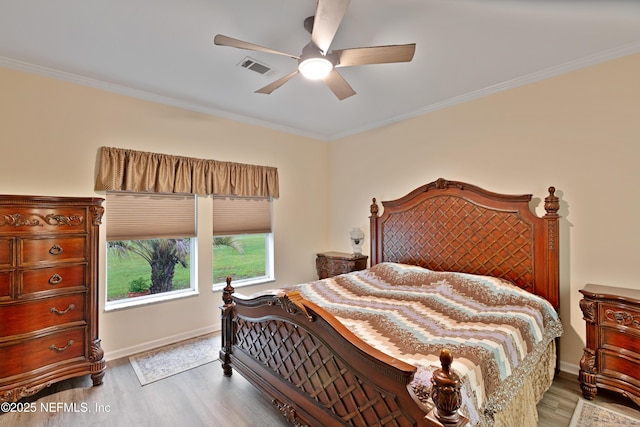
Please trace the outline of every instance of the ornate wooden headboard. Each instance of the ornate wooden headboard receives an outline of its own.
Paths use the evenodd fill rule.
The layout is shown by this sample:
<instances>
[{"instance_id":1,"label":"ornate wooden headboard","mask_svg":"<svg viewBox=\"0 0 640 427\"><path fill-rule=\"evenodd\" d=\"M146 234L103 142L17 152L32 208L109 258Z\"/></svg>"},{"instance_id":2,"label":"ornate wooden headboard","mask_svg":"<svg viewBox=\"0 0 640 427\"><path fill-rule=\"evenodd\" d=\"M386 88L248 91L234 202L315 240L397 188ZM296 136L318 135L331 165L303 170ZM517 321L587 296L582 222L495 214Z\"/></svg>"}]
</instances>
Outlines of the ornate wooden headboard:
<instances>
[{"instance_id":1,"label":"ornate wooden headboard","mask_svg":"<svg viewBox=\"0 0 640 427\"><path fill-rule=\"evenodd\" d=\"M417 265L436 271L454 271L498 277L505 279L528 291L546 298L558 311L559 303L558 199L554 187L549 187L549 194L545 199L546 214L542 217L535 216L529 205L533 195L505 195L490 192L471 184L440 179L420 187L399 199L381 202L384 209L382 215L378 215L378 205L375 198L371 206L370 226L371 230L371 265L386 261Z\"/></svg>"}]
</instances>

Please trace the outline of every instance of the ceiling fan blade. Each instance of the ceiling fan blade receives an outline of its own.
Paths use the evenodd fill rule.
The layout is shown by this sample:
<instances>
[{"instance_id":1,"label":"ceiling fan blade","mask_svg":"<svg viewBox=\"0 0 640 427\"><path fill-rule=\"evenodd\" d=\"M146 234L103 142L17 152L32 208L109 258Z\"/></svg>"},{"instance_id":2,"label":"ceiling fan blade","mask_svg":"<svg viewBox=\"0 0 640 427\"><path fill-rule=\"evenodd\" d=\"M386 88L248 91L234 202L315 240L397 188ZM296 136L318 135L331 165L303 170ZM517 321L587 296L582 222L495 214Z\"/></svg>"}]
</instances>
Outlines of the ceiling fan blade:
<instances>
[{"instance_id":1,"label":"ceiling fan blade","mask_svg":"<svg viewBox=\"0 0 640 427\"><path fill-rule=\"evenodd\" d=\"M324 80L324 81L330 89L336 96L339 100L343 100L357 93L353 89L339 73L334 69L329 73L329 74Z\"/></svg>"},{"instance_id":2,"label":"ceiling fan blade","mask_svg":"<svg viewBox=\"0 0 640 427\"><path fill-rule=\"evenodd\" d=\"M296 75L299 72L296 70L291 73L267 85L262 88L255 91L255 93L269 94L283 85Z\"/></svg>"},{"instance_id":3,"label":"ceiling fan blade","mask_svg":"<svg viewBox=\"0 0 640 427\"><path fill-rule=\"evenodd\" d=\"M274 54L290 57L295 59L299 59L299 56L289 54L278 51L255 44L243 41L219 34L214 37L214 44L222 46L225 46L249 50Z\"/></svg>"},{"instance_id":4,"label":"ceiling fan blade","mask_svg":"<svg viewBox=\"0 0 640 427\"><path fill-rule=\"evenodd\" d=\"M416 44L379 46L358 48L345 49L332 51L331 54L337 54L339 62L335 65L340 67L373 64L404 62L410 62L413 58L415 50Z\"/></svg>"},{"instance_id":5,"label":"ceiling fan blade","mask_svg":"<svg viewBox=\"0 0 640 427\"><path fill-rule=\"evenodd\" d=\"M319 0L314 18L314 23L311 38L312 42L325 54L326 54L342 21L351 0Z\"/></svg>"}]
</instances>

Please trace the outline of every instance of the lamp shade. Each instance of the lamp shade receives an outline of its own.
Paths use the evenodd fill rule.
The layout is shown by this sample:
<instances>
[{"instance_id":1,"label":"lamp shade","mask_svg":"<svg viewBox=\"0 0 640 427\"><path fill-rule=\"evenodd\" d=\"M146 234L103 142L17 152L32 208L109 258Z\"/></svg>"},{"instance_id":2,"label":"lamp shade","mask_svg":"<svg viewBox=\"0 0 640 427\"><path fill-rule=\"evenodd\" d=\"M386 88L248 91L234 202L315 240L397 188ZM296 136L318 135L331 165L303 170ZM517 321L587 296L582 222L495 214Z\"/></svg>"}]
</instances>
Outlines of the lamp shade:
<instances>
[{"instance_id":1,"label":"lamp shade","mask_svg":"<svg viewBox=\"0 0 640 427\"><path fill-rule=\"evenodd\" d=\"M350 237L354 255L355 254L361 254L365 236L363 231L359 227L354 227L350 232Z\"/></svg>"}]
</instances>

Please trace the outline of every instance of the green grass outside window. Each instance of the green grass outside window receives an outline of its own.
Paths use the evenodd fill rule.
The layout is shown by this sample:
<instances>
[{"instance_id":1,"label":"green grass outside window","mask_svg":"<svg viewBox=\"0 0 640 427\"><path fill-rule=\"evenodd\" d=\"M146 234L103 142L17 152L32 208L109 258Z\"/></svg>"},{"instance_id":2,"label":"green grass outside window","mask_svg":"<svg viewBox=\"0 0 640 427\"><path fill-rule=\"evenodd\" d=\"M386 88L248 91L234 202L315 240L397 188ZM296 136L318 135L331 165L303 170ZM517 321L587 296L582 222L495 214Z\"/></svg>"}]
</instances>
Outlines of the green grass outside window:
<instances>
[{"instance_id":1,"label":"green grass outside window","mask_svg":"<svg viewBox=\"0 0 640 427\"><path fill-rule=\"evenodd\" d=\"M266 272L265 259L266 252L265 241L266 237L263 233L258 235L246 235L234 237L242 244L243 254L227 246L213 246L213 283L223 283L228 275L235 280L264 276ZM107 267L108 292L107 299L111 301L128 297L129 283L136 278L141 277L150 279L151 269L148 263L138 256L132 255L125 257L119 257L109 252ZM172 290L187 289L190 285L190 269L176 264Z\"/></svg>"}]
</instances>

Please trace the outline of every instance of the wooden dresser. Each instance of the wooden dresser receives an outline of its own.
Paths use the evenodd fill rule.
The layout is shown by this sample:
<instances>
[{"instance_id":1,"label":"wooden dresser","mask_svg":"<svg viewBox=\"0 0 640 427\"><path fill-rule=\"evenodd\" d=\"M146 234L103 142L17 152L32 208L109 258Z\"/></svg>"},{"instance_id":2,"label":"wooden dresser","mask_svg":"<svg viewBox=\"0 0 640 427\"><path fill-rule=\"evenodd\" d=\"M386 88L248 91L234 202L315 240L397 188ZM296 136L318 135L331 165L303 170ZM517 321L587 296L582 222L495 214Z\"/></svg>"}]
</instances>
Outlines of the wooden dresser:
<instances>
[{"instance_id":1,"label":"wooden dresser","mask_svg":"<svg viewBox=\"0 0 640 427\"><path fill-rule=\"evenodd\" d=\"M105 371L105 364L98 334L98 270L97 266L99 227L104 209L99 198L8 196L0 195L0 402L13 401L32 395L55 382L90 373L94 385L101 384Z\"/></svg>"},{"instance_id":2,"label":"wooden dresser","mask_svg":"<svg viewBox=\"0 0 640 427\"><path fill-rule=\"evenodd\" d=\"M580 291L584 296L580 303L586 325L586 345L580 364L579 379L584 398L591 400L595 398L598 387L621 393L640 406L640 291L635 290L590 284Z\"/></svg>"},{"instance_id":3,"label":"wooden dresser","mask_svg":"<svg viewBox=\"0 0 640 427\"><path fill-rule=\"evenodd\" d=\"M322 279L342 274L365 269L367 265L367 256L360 254L356 254L337 252L325 252L323 253L318 253L316 260L316 267L319 279Z\"/></svg>"}]
</instances>

